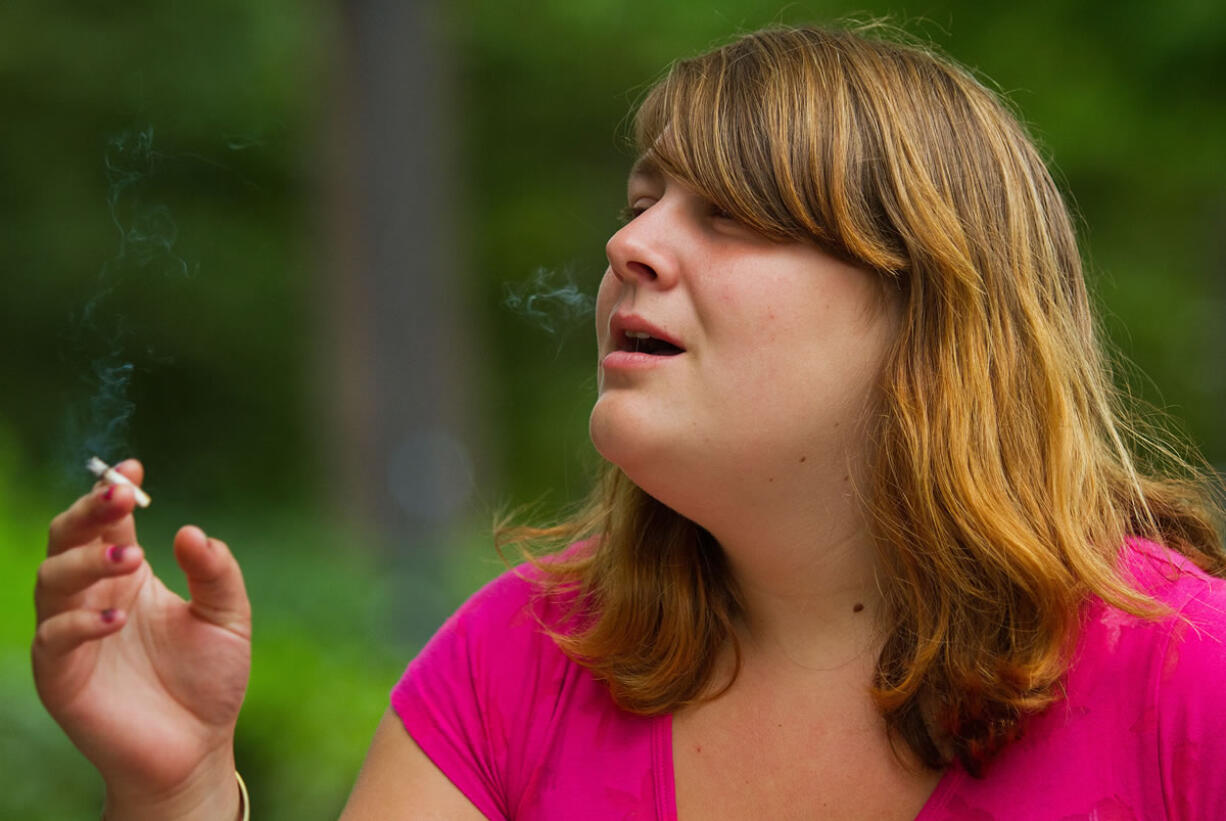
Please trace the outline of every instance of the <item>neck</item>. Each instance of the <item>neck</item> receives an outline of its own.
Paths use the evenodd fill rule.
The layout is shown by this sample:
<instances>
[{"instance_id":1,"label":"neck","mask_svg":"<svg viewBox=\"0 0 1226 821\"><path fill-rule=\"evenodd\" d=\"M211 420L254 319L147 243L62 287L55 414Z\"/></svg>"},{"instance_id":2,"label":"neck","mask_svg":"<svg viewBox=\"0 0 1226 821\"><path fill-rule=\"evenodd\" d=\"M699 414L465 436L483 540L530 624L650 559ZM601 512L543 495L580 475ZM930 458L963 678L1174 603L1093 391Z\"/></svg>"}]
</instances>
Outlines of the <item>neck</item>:
<instances>
[{"instance_id":1,"label":"neck","mask_svg":"<svg viewBox=\"0 0 1226 821\"><path fill-rule=\"evenodd\" d=\"M745 648L755 654L789 660L802 667L813 669L830 669L876 649L879 643L880 593L875 579L871 548L857 538L815 546L816 536L809 536L810 556L797 549L785 550L765 561L753 548L744 552L739 545L723 545L743 606L742 630Z\"/></svg>"},{"instance_id":2,"label":"neck","mask_svg":"<svg viewBox=\"0 0 1226 821\"><path fill-rule=\"evenodd\" d=\"M862 501L853 489L849 471L826 472L821 480L787 483L792 493L777 491L778 482L767 482L767 493L749 494L745 483L739 484L740 503L705 525L722 547L742 600L745 650L780 656L805 667L824 668L874 650L879 644L878 619L881 597L876 578L876 551L864 514Z\"/></svg>"}]
</instances>

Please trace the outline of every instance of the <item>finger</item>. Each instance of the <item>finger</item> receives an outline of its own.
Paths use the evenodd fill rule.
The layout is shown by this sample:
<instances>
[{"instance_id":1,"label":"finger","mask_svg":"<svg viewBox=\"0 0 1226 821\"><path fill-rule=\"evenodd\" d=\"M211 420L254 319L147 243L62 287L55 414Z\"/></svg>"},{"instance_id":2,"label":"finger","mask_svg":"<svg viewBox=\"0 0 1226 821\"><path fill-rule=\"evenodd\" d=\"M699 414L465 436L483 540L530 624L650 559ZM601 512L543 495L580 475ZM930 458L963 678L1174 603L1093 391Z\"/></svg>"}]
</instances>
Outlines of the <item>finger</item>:
<instances>
[{"instance_id":1,"label":"finger","mask_svg":"<svg viewBox=\"0 0 1226 821\"><path fill-rule=\"evenodd\" d=\"M119 485L105 485L81 497L69 508L55 517L51 523L48 540L48 557L100 538L112 543L128 543L136 541L134 523L130 516L135 503L131 488Z\"/></svg>"},{"instance_id":2,"label":"finger","mask_svg":"<svg viewBox=\"0 0 1226 821\"><path fill-rule=\"evenodd\" d=\"M99 580L132 573L141 566L143 559L143 550L137 545L116 545L102 546L88 545L69 550L44 560L39 566L35 591L36 610L41 619L61 609L75 596L88 588Z\"/></svg>"},{"instance_id":3,"label":"finger","mask_svg":"<svg viewBox=\"0 0 1226 821\"><path fill-rule=\"evenodd\" d=\"M118 609L95 610L79 609L58 614L41 622L36 630L33 651L36 658L49 659L61 656L71 652L87 642L113 634L122 628L127 620L127 613Z\"/></svg>"},{"instance_id":4,"label":"finger","mask_svg":"<svg viewBox=\"0 0 1226 821\"><path fill-rule=\"evenodd\" d=\"M139 487L143 484L144 474L143 464L138 459L127 459L114 466L114 468Z\"/></svg>"},{"instance_id":5,"label":"finger","mask_svg":"<svg viewBox=\"0 0 1226 821\"><path fill-rule=\"evenodd\" d=\"M127 459L111 467L138 486L142 485L144 476L144 470L143 465L139 460L133 459ZM104 477L99 477L95 484L95 488L102 488L112 484Z\"/></svg>"},{"instance_id":6,"label":"finger","mask_svg":"<svg viewBox=\"0 0 1226 821\"><path fill-rule=\"evenodd\" d=\"M201 618L246 636L250 636L250 608L241 571L235 558L223 542L209 538L197 527L187 526L180 529L175 538L174 549L176 558L187 577L191 609Z\"/></svg>"}]
</instances>

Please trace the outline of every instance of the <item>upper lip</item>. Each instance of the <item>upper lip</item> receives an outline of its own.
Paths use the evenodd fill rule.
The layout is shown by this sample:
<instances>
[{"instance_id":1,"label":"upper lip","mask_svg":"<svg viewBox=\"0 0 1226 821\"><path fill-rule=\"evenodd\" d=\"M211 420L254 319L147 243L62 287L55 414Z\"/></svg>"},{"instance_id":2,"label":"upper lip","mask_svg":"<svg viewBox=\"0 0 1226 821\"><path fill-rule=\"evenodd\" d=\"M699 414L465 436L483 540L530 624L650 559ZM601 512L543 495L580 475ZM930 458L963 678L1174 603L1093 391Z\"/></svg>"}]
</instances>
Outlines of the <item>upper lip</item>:
<instances>
[{"instance_id":1,"label":"upper lip","mask_svg":"<svg viewBox=\"0 0 1226 821\"><path fill-rule=\"evenodd\" d=\"M632 350L634 346L627 336L627 332L636 332L645 333L654 338L670 344L683 351L685 347L679 339L640 316L636 314L624 313L614 313L610 320L610 338L614 350Z\"/></svg>"}]
</instances>

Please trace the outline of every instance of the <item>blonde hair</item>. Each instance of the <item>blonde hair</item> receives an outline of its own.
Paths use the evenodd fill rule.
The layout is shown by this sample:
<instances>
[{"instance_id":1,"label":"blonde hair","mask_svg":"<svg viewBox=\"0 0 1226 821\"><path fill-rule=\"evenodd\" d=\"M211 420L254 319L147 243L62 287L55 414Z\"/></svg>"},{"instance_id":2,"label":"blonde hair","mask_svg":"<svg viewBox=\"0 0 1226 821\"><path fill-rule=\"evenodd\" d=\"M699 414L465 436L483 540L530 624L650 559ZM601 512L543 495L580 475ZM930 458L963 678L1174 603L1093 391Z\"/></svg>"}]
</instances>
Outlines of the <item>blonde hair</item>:
<instances>
[{"instance_id":1,"label":"blonde hair","mask_svg":"<svg viewBox=\"0 0 1226 821\"><path fill-rule=\"evenodd\" d=\"M635 117L636 143L659 167L769 238L814 243L881 276L884 286L901 290L902 327L881 376L881 406L872 428L871 485L863 490L881 553L888 636L876 666L873 694L891 733L931 768L957 760L974 773L1020 731L1022 718L1054 701L1077 630L1079 606L1091 595L1135 614L1155 616L1159 609L1120 575L1117 555L1129 537L1145 537L1178 549L1215 574L1225 569L1209 473L1194 469L1162 435L1130 421L1099 339L1069 213L1035 146L1003 102L963 69L925 48L876 37L865 29L780 28L755 32L701 56L679 62L647 95ZM712 693L715 657L731 641L739 600L718 545L707 532L648 496L611 465L584 512L558 527L504 529L499 540L557 545L592 537L593 548L546 562L551 588L578 591L584 627L555 636L565 651L606 681L620 707L642 714L663 714Z\"/></svg>"}]
</instances>

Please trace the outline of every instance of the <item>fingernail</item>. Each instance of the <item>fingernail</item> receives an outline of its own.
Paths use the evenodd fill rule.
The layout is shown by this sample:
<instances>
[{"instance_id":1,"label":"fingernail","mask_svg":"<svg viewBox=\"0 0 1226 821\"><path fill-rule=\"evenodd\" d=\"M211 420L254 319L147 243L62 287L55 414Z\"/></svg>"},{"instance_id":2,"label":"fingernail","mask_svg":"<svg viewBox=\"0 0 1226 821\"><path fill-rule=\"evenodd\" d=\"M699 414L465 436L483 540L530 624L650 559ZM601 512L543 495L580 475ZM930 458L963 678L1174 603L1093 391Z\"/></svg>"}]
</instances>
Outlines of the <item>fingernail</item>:
<instances>
[{"instance_id":1,"label":"fingernail","mask_svg":"<svg viewBox=\"0 0 1226 821\"><path fill-rule=\"evenodd\" d=\"M102 499L109 502L112 498L115 490L115 486L111 484L102 495Z\"/></svg>"},{"instance_id":2,"label":"fingernail","mask_svg":"<svg viewBox=\"0 0 1226 821\"><path fill-rule=\"evenodd\" d=\"M113 545L106 549L106 557L112 562L118 563L122 561L125 551L125 546Z\"/></svg>"},{"instance_id":3,"label":"fingernail","mask_svg":"<svg viewBox=\"0 0 1226 821\"><path fill-rule=\"evenodd\" d=\"M100 612L101 620L106 623L111 623L117 618L117 610L108 608Z\"/></svg>"}]
</instances>

